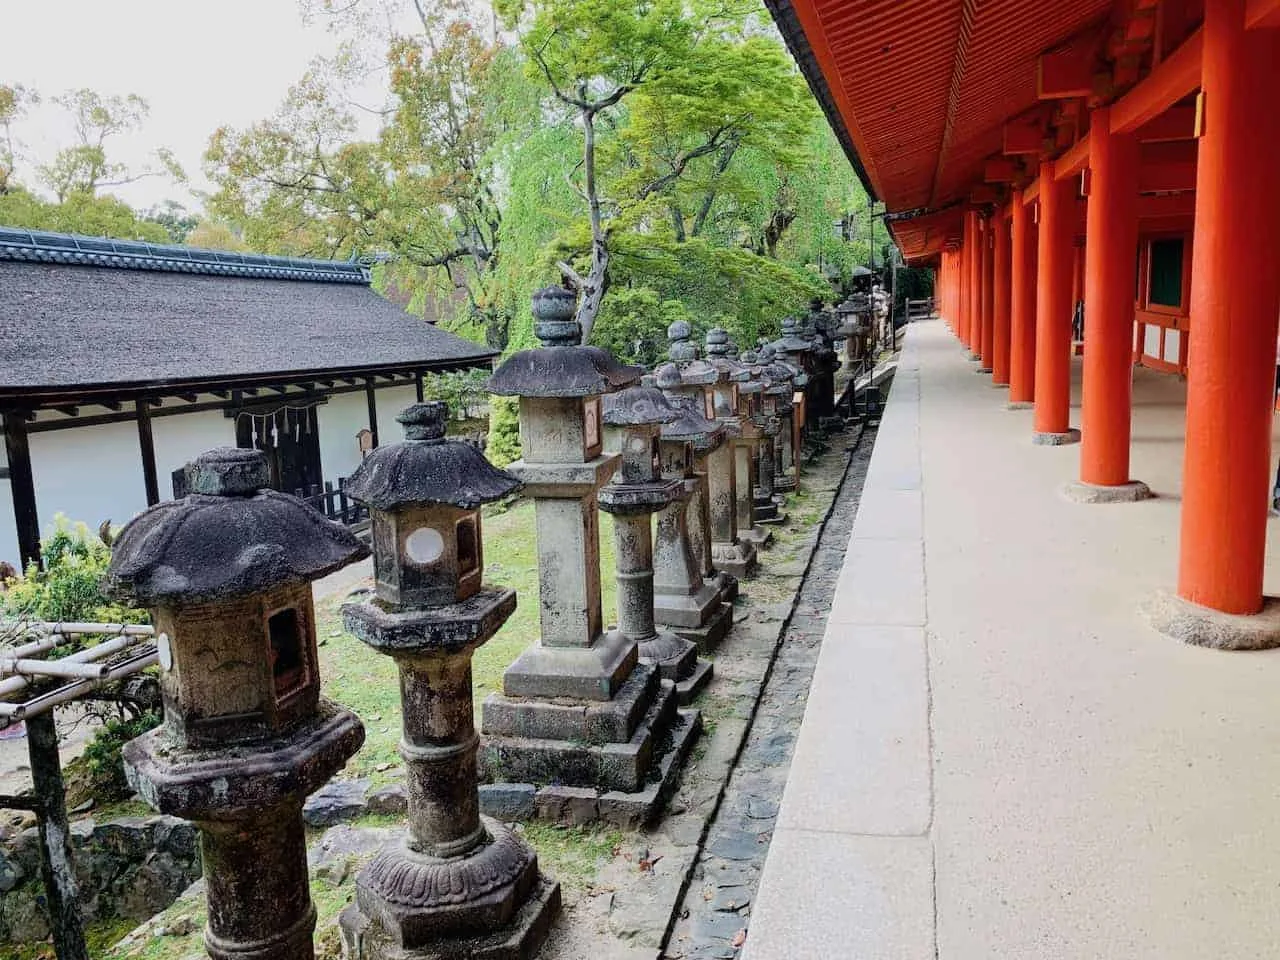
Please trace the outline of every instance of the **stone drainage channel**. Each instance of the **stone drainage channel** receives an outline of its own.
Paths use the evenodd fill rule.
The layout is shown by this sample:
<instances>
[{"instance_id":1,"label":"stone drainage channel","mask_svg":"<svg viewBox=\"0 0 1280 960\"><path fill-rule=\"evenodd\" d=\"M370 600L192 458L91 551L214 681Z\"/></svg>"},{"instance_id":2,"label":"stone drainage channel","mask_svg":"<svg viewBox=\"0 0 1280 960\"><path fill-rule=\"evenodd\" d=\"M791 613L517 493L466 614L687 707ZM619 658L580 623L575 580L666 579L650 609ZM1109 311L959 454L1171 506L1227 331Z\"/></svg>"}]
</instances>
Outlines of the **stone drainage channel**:
<instances>
[{"instance_id":1,"label":"stone drainage channel","mask_svg":"<svg viewBox=\"0 0 1280 960\"><path fill-rule=\"evenodd\" d=\"M663 945L662 957L671 960L729 960L737 956L749 932L750 907L762 872L806 704L810 684L852 528L875 437L875 426L852 428L848 435L853 452L812 557L794 608L787 622L744 746L733 769L721 803L710 824L676 920Z\"/></svg>"},{"instance_id":2,"label":"stone drainage channel","mask_svg":"<svg viewBox=\"0 0 1280 960\"><path fill-rule=\"evenodd\" d=\"M565 887L565 911L540 954L540 960L700 960L737 957L748 933L751 905L766 856L836 584L850 535L875 437L874 425L831 436L829 450L809 465L803 482L808 502L793 506L788 535L764 553L761 577L751 581L735 606L735 627L715 653L715 677L698 704L703 710L704 733L663 818L651 828L626 835L585 891Z\"/></svg>"}]
</instances>

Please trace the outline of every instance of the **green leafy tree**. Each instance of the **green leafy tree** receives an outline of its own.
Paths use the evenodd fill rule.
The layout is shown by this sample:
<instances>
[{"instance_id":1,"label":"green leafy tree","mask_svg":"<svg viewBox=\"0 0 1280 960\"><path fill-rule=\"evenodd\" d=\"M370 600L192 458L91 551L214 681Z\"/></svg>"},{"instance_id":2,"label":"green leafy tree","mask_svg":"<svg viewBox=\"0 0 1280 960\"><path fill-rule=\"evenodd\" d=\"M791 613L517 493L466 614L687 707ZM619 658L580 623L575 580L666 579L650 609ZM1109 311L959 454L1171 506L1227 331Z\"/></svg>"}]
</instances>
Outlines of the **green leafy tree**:
<instances>
[{"instance_id":1,"label":"green leafy tree","mask_svg":"<svg viewBox=\"0 0 1280 960\"><path fill-rule=\"evenodd\" d=\"M541 81L581 134L581 157L569 178L585 209L590 238L583 254L558 262L563 274L581 293L577 317L588 339L612 278L610 264L622 232L652 234L655 217L670 217L677 241L703 233L718 198L738 185L728 177L738 151L746 145L773 151L779 164L798 164L801 156L784 148L806 129L813 106L779 42L756 33L755 4L665 0L536 0L526 5L506 8L507 16L523 22L522 44L530 61L528 74Z\"/></svg>"},{"instance_id":2,"label":"green leafy tree","mask_svg":"<svg viewBox=\"0 0 1280 960\"><path fill-rule=\"evenodd\" d=\"M39 97L37 93L20 85L8 85L0 84L0 197L17 187L14 175L20 149L20 143L14 130L14 126L23 116L28 107L39 102Z\"/></svg>"},{"instance_id":3,"label":"green leafy tree","mask_svg":"<svg viewBox=\"0 0 1280 960\"><path fill-rule=\"evenodd\" d=\"M395 258L385 275L418 303L451 304L460 290L469 312L491 342L506 343L505 321L495 306L491 287L500 259L502 204L500 188L505 147L539 124L537 101L520 82L519 63L501 42L486 37L460 2L415 4L420 29L409 35L391 35L384 56L390 79L384 125L375 141L356 140L357 122L342 87L351 65L340 60L317 63L273 117L241 132L225 128L214 133L205 156L207 172L218 188L209 203L212 211L242 229L250 246L274 252L341 257L388 252ZM349 5L358 13L366 5Z\"/></svg>"},{"instance_id":4,"label":"green leafy tree","mask_svg":"<svg viewBox=\"0 0 1280 960\"><path fill-rule=\"evenodd\" d=\"M39 167L40 180L52 191L60 203L78 192L95 196L100 189L132 183L144 178L167 174L180 182L186 178L169 149L162 148L156 152L156 164L141 170L131 170L126 164L108 158L108 141L135 130L143 124L149 112L149 104L138 95L104 96L88 88L80 88L52 97L53 101L71 114L76 136L75 143L58 151L52 161Z\"/></svg>"}]
</instances>

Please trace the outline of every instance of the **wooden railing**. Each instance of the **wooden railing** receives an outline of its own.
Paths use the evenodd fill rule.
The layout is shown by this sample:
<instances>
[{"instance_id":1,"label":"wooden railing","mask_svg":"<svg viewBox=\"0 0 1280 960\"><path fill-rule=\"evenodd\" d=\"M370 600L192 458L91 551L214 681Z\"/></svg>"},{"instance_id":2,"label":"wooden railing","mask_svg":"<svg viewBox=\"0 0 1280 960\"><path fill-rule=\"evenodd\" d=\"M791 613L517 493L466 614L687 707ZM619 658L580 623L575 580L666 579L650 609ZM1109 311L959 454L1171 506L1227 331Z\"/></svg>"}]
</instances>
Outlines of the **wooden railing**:
<instances>
[{"instance_id":1,"label":"wooden railing","mask_svg":"<svg viewBox=\"0 0 1280 960\"><path fill-rule=\"evenodd\" d=\"M345 490L346 478L339 478L337 487L330 481L325 481L323 487L314 484L304 489L300 488L293 491L295 495L330 519L351 526L367 522L369 518L367 508L350 497Z\"/></svg>"}]
</instances>

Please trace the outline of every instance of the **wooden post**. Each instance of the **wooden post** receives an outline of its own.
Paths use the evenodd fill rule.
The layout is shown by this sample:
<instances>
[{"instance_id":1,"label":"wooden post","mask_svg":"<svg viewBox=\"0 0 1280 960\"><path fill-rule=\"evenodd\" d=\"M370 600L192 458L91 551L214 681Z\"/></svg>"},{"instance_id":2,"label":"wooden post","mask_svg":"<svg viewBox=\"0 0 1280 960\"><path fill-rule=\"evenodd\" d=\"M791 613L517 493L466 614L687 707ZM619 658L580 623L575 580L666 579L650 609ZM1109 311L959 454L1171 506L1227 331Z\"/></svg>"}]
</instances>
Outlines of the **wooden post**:
<instances>
[{"instance_id":1,"label":"wooden post","mask_svg":"<svg viewBox=\"0 0 1280 960\"><path fill-rule=\"evenodd\" d=\"M992 377L994 385L1007 386L1010 382L1011 328L1010 233L1009 220L1002 212L998 212L993 220L994 261L993 266L993 320Z\"/></svg>"},{"instance_id":2,"label":"wooden post","mask_svg":"<svg viewBox=\"0 0 1280 960\"><path fill-rule=\"evenodd\" d=\"M9 477L20 557L24 570L31 564L42 565L39 524L26 422L26 410L10 410L3 414L6 448L9 467Z\"/></svg>"},{"instance_id":3,"label":"wooden post","mask_svg":"<svg viewBox=\"0 0 1280 960\"><path fill-rule=\"evenodd\" d=\"M375 449L379 446L379 438L374 378L370 377L365 382L369 427L372 438L372 444Z\"/></svg>"},{"instance_id":4,"label":"wooden post","mask_svg":"<svg viewBox=\"0 0 1280 960\"><path fill-rule=\"evenodd\" d=\"M1086 338L1082 400L1080 479L1086 484L1117 487L1129 484L1134 303L1133 280L1138 238L1138 144L1135 136L1110 132L1109 106L1093 111L1090 138L1090 188L1087 213L1086 272L1084 300Z\"/></svg>"},{"instance_id":5,"label":"wooden post","mask_svg":"<svg viewBox=\"0 0 1280 960\"><path fill-rule=\"evenodd\" d=\"M42 875L46 894L55 954L58 960L89 960L79 908L79 891L75 876L54 716L52 711L27 719L28 748L35 799L39 807L38 822Z\"/></svg>"},{"instance_id":6,"label":"wooden post","mask_svg":"<svg viewBox=\"0 0 1280 960\"><path fill-rule=\"evenodd\" d=\"M139 397L135 402L136 417L147 505L152 506L160 502L156 463L149 403L147 397Z\"/></svg>"},{"instance_id":7,"label":"wooden post","mask_svg":"<svg viewBox=\"0 0 1280 960\"><path fill-rule=\"evenodd\" d=\"M1069 421L1071 378L1072 277L1074 261L1073 236L1077 219L1075 178L1054 179L1053 161L1043 161L1040 166L1040 216L1036 325L1036 347L1034 441L1041 444L1058 445L1079 438L1070 432Z\"/></svg>"},{"instance_id":8,"label":"wooden post","mask_svg":"<svg viewBox=\"0 0 1280 960\"><path fill-rule=\"evenodd\" d=\"M1018 405L1031 404L1034 400L1036 318L1036 266L1037 232L1029 207L1024 204L1022 190L1014 192L1012 204L1011 231L1011 334L1009 403Z\"/></svg>"},{"instance_id":9,"label":"wooden post","mask_svg":"<svg viewBox=\"0 0 1280 960\"><path fill-rule=\"evenodd\" d=\"M979 239L981 252L980 275L980 302L981 314L980 357L980 372L989 373L993 371L994 345L994 217L987 217L980 220Z\"/></svg>"},{"instance_id":10,"label":"wooden post","mask_svg":"<svg viewBox=\"0 0 1280 960\"><path fill-rule=\"evenodd\" d=\"M1191 340L1188 358L1185 454L1178 593L1182 599L1229 614L1256 614L1262 609L1274 395L1274 378L1280 291L1280 182L1275 175L1274 158L1280 143L1280 116L1273 101L1280 86L1280 30L1245 28L1246 0L1216 0L1205 5L1202 77L1205 123L1198 150L1190 305Z\"/></svg>"}]
</instances>

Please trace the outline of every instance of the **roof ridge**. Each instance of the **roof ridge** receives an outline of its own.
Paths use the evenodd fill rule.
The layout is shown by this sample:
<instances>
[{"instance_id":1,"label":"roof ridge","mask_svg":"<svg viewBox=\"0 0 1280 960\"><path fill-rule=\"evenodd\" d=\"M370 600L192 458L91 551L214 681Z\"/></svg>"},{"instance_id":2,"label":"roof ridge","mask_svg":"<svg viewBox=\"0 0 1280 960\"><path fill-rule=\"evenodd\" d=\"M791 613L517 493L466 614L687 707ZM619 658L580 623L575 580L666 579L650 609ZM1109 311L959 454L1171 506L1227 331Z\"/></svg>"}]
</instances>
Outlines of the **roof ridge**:
<instances>
[{"instance_id":1,"label":"roof ridge","mask_svg":"<svg viewBox=\"0 0 1280 960\"><path fill-rule=\"evenodd\" d=\"M369 285L370 277L367 269L358 262L299 258L211 250L186 246L104 238L0 226L0 260L237 277L246 278L295 280Z\"/></svg>"}]
</instances>

